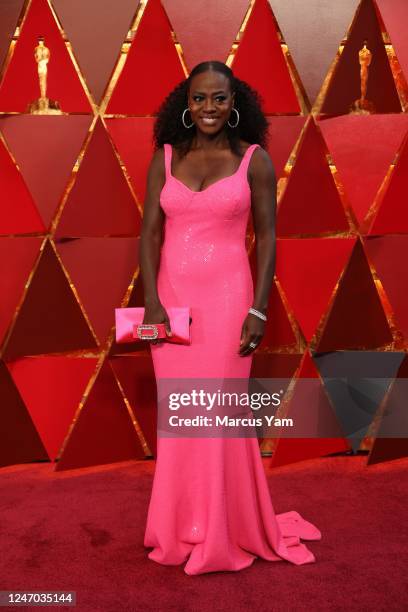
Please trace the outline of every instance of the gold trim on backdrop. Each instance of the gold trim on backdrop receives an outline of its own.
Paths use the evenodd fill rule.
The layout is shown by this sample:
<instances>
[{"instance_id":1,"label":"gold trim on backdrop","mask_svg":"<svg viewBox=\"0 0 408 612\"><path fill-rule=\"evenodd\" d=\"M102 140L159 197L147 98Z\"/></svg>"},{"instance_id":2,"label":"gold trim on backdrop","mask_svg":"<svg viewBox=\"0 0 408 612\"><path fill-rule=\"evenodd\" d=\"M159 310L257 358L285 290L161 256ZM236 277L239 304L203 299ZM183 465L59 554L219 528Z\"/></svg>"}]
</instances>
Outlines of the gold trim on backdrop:
<instances>
[{"instance_id":1,"label":"gold trim on backdrop","mask_svg":"<svg viewBox=\"0 0 408 612\"><path fill-rule=\"evenodd\" d=\"M29 274L1 347L2 355L44 251L47 238L49 239L81 311L98 346L93 349L63 352L54 355L70 357L86 357L99 359L94 372L89 380L59 452L58 458L61 456L100 369L109 356L115 335L114 324L107 336L106 342L100 345L77 291L64 265L54 242L54 235L70 192L76 180L78 170L90 142L99 115L140 214L143 215L143 208L137 197L128 172L111 137L105 121L106 117L128 117L128 115L104 115L115 86L126 62L129 50L147 5L147 0L143 0L135 6L135 14L103 94L100 106L94 101L72 47L64 31L52 4L46 0L90 105L89 115L93 120L85 137L51 223L49 232L25 234L21 236L37 236L43 239L32 269ZM277 183L278 208L284 193L308 124L319 113L338 62L355 21L357 9L333 59L315 101L310 104L292 57L270 6L282 51L301 110L299 116L310 117L303 126L286 162L283 175ZM279 294L285 308L296 340L294 344L274 350L268 349L259 350L264 354L302 354L313 349L320 337L347 266L346 264L333 290L327 307L311 341L307 343L296 320L278 279L274 279ZM290 238L317 237L345 237L362 239L355 216L336 167L326 146L326 158L351 229L347 232L330 232L313 235L297 234ZM375 350L379 351L406 350L408 345L395 321L395 315L374 266L369 262L372 275L393 336L393 343ZM408 87L387 32L379 19L386 51L403 110L408 111ZM0 75L2 80L11 62L17 41L33 0L25 0ZM251 0L232 45L225 63L232 68L235 55L253 9L255 0ZM368 223L376 213L381 202L383 193L392 177L395 161L394 159L363 223ZM151 454L143 433L113 369L111 368L145 452ZM140 274L140 269L137 265L122 301L122 306L127 305ZM171 30L172 39L186 77L188 73L182 47L175 32ZM255 247L254 234L248 233L249 255ZM17 169L22 174L2 135L0 137ZM15 112L0 113L0 115L23 114ZM289 116L282 112L273 116Z\"/></svg>"}]
</instances>

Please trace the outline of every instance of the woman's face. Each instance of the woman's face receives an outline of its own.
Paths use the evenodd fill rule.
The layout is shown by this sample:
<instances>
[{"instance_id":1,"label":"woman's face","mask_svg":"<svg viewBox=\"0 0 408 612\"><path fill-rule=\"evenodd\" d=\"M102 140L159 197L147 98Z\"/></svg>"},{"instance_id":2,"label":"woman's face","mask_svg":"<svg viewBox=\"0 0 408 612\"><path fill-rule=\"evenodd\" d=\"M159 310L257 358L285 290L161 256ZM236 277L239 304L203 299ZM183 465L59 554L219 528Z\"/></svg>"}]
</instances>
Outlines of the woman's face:
<instances>
[{"instance_id":1,"label":"woman's face","mask_svg":"<svg viewBox=\"0 0 408 612\"><path fill-rule=\"evenodd\" d=\"M230 117L232 107L233 107L234 96L231 92L229 79L223 74L217 71L209 70L193 77L190 86L188 98L188 105L190 109L191 117L195 124L197 129L207 134L212 134L221 130Z\"/></svg>"}]
</instances>

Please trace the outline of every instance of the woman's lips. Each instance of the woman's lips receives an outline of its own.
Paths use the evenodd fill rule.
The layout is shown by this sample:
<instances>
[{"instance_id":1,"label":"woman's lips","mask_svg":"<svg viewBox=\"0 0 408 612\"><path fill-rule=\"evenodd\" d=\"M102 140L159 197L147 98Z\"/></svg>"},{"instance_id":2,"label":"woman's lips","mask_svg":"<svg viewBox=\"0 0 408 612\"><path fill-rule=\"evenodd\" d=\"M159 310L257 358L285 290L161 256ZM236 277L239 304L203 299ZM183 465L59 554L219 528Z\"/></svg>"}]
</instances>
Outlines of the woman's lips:
<instances>
[{"instance_id":1,"label":"woman's lips","mask_svg":"<svg viewBox=\"0 0 408 612\"><path fill-rule=\"evenodd\" d=\"M218 117L210 118L205 117L201 117L201 121L206 125L212 125L216 123L218 119Z\"/></svg>"}]
</instances>

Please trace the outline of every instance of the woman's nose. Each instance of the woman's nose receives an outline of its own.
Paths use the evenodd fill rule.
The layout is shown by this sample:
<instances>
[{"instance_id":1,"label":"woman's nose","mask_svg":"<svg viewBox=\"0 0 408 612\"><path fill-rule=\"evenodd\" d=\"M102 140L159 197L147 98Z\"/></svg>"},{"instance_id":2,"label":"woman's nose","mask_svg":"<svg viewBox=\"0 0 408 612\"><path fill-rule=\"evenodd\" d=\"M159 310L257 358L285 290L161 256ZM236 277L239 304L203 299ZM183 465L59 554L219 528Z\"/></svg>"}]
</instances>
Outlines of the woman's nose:
<instances>
[{"instance_id":1,"label":"woman's nose","mask_svg":"<svg viewBox=\"0 0 408 612\"><path fill-rule=\"evenodd\" d=\"M204 109L206 112L214 110L214 108L213 101L210 99L206 100L205 99L204 105Z\"/></svg>"}]
</instances>

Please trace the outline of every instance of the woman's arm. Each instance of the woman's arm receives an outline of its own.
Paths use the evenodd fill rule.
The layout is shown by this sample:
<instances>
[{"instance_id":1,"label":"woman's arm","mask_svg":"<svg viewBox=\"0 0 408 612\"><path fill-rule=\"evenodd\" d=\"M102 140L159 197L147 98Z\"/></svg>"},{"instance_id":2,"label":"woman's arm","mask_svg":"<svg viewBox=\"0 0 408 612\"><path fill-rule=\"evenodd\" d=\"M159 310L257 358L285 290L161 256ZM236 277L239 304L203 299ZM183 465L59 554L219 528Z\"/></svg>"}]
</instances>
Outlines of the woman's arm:
<instances>
[{"instance_id":1,"label":"woman's arm","mask_svg":"<svg viewBox=\"0 0 408 612\"><path fill-rule=\"evenodd\" d=\"M160 193L165 181L164 158L164 151L162 147L154 153L148 171L147 182L140 242L139 249L139 265L143 283L145 308L143 323L165 323L166 333L171 336L171 327L168 315L160 300L157 289L157 277L160 261L160 255L163 235L164 213L160 205ZM153 344L157 344L161 339L149 340Z\"/></svg>"},{"instance_id":2,"label":"woman's arm","mask_svg":"<svg viewBox=\"0 0 408 612\"><path fill-rule=\"evenodd\" d=\"M275 271L276 243L276 232L275 228L277 189L276 175L272 162L267 152L261 148L256 148L251 159L249 177L251 189L251 205L256 244L257 279L252 307L266 314L268 306L268 301ZM239 351L239 355L249 355L254 349L249 346L251 342L257 345L261 342L265 331L265 322L256 315L249 313L246 317L243 324Z\"/></svg>"},{"instance_id":3,"label":"woman's arm","mask_svg":"<svg viewBox=\"0 0 408 612\"><path fill-rule=\"evenodd\" d=\"M157 291L157 276L160 260L160 253L162 241L164 214L160 206L160 193L165 181L164 162L164 151L162 147L156 151L153 156L148 170L141 233L139 249L139 258L140 272L143 282L145 307L154 306L160 303L159 297Z\"/></svg>"},{"instance_id":4,"label":"woman's arm","mask_svg":"<svg viewBox=\"0 0 408 612\"><path fill-rule=\"evenodd\" d=\"M251 204L256 243L257 279L253 307L258 310L266 313L272 283L275 271L276 245L276 213L277 185L274 167L269 155L264 149L258 148L253 155L253 164L251 168L252 175L251 186Z\"/></svg>"}]
</instances>

